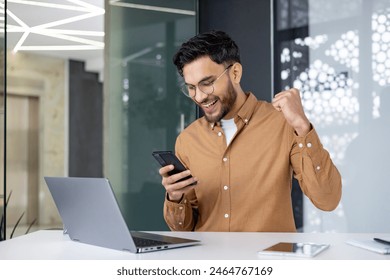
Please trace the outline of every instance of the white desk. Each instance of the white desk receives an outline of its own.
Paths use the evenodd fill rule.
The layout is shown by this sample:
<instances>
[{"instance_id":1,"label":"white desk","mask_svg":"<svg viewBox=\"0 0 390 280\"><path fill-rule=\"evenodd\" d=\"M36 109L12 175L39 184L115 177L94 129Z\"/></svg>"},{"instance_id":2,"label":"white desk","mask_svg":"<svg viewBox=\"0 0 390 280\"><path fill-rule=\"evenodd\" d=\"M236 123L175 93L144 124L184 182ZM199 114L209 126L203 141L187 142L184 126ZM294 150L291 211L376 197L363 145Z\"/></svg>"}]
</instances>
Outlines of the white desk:
<instances>
[{"instance_id":1,"label":"white desk","mask_svg":"<svg viewBox=\"0 0 390 280\"><path fill-rule=\"evenodd\" d=\"M379 237L390 239L390 234L348 234L336 233L332 234L320 233L227 233L205 232L157 232L163 234L201 240L201 245L147 253L136 254L93 246L72 241L59 230L42 230L12 239L0 242L0 259L17 260L67 260L82 259L97 260L102 259L123 260L127 259L144 260L172 260L176 259L189 260L238 260L275 259L299 259L292 257L259 256L257 251L280 241L310 242L329 243L331 247L313 259L338 260L390 260L390 255L383 255L358 248L345 244L346 240L350 239Z\"/></svg>"}]
</instances>

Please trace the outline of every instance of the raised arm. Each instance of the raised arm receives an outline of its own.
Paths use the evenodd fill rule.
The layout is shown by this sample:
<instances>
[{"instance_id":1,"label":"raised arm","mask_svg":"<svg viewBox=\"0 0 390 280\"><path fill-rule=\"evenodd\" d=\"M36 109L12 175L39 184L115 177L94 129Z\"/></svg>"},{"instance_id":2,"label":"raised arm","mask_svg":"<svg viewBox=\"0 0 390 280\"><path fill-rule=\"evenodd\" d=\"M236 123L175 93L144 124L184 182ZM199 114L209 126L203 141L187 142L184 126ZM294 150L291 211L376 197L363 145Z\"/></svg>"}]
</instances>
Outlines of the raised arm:
<instances>
[{"instance_id":1,"label":"raised arm","mask_svg":"<svg viewBox=\"0 0 390 280\"><path fill-rule=\"evenodd\" d=\"M274 107L283 114L287 122L294 129L291 133L292 137L290 159L294 172L295 178L299 181L302 191L308 196L315 206L323 210L329 211L336 208L341 198L341 177L337 169L333 163L328 153L323 147L315 130L304 113L299 92L297 89L290 89L277 94L272 102Z\"/></svg>"}]
</instances>

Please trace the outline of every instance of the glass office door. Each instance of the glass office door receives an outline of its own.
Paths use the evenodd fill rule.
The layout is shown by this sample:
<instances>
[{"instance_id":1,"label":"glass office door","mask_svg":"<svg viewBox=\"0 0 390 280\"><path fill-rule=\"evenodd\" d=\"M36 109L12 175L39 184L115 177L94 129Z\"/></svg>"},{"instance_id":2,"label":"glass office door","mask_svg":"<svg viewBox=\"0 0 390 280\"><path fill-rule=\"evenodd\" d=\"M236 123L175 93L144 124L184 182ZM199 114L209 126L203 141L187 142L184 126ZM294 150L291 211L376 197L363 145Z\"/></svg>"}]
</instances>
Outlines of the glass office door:
<instances>
[{"instance_id":1,"label":"glass office door","mask_svg":"<svg viewBox=\"0 0 390 280\"><path fill-rule=\"evenodd\" d=\"M172 61L172 56L183 41L195 35L197 27L196 13L197 1L186 0L184 1L111 1L106 8L106 51L105 96L105 129L104 174L110 179L122 210L130 228L136 230L167 230L162 214L162 210L165 192L161 184L161 178L158 173L158 166L151 154L156 150L174 150L175 139L180 131L196 118L196 106L180 93L181 78L177 73Z\"/></svg>"}]
</instances>

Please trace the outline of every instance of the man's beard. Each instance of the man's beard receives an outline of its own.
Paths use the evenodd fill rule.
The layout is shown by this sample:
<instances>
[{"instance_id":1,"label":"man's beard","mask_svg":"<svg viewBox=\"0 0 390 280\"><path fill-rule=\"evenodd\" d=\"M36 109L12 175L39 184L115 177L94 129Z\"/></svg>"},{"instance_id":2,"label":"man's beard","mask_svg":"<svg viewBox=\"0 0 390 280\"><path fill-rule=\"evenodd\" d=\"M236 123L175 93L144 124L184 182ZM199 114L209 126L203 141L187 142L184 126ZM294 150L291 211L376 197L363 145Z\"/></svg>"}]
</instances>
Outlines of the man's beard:
<instances>
[{"instance_id":1,"label":"man's beard","mask_svg":"<svg viewBox=\"0 0 390 280\"><path fill-rule=\"evenodd\" d=\"M220 103L221 103L221 109L218 115L214 116L209 116L211 115L204 114L206 119L209 123L214 123L218 122L226 116L231 110L232 109L237 97L237 93L234 88L231 82L228 84L227 95L222 99L218 98Z\"/></svg>"}]
</instances>

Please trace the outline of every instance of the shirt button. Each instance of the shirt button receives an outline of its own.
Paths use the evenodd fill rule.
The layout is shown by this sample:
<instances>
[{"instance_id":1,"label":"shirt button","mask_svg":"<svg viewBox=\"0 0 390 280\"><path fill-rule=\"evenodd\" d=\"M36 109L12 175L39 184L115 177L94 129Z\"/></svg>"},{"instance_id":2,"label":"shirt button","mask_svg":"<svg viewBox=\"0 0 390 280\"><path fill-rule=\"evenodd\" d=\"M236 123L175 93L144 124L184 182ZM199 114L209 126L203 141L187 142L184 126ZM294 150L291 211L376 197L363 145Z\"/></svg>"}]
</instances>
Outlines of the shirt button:
<instances>
[{"instance_id":1,"label":"shirt button","mask_svg":"<svg viewBox=\"0 0 390 280\"><path fill-rule=\"evenodd\" d=\"M322 168L319 166L317 166L316 169L319 170Z\"/></svg>"},{"instance_id":2,"label":"shirt button","mask_svg":"<svg viewBox=\"0 0 390 280\"><path fill-rule=\"evenodd\" d=\"M225 157L226 158L223 158L224 163L225 162L229 159Z\"/></svg>"},{"instance_id":3,"label":"shirt button","mask_svg":"<svg viewBox=\"0 0 390 280\"><path fill-rule=\"evenodd\" d=\"M218 136L222 136L222 132L218 132Z\"/></svg>"},{"instance_id":4,"label":"shirt button","mask_svg":"<svg viewBox=\"0 0 390 280\"><path fill-rule=\"evenodd\" d=\"M224 216L225 218L229 218L229 214L225 214Z\"/></svg>"},{"instance_id":5,"label":"shirt button","mask_svg":"<svg viewBox=\"0 0 390 280\"><path fill-rule=\"evenodd\" d=\"M182 225L182 222L179 222L179 225Z\"/></svg>"},{"instance_id":6,"label":"shirt button","mask_svg":"<svg viewBox=\"0 0 390 280\"><path fill-rule=\"evenodd\" d=\"M183 210L183 207L181 206L178 208L181 210Z\"/></svg>"},{"instance_id":7,"label":"shirt button","mask_svg":"<svg viewBox=\"0 0 390 280\"><path fill-rule=\"evenodd\" d=\"M248 123L248 119L245 119L244 122L247 123Z\"/></svg>"},{"instance_id":8,"label":"shirt button","mask_svg":"<svg viewBox=\"0 0 390 280\"><path fill-rule=\"evenodd\" d=\"M225 189L223 190L228 190L229 187L227 186L222 187Z\"/></svg>"},{"instance_id":9,"label":"shirt button","mask_svg":"<svg viewBox=\"0 0 390 280\"><path fill-rule=\"evenodd\" d=\"M312 147L312 145L309 141L309 143L307 143L307 147L310 148Z\"/></svg>"},{"instance_id":10,"label":"shirt button","mask_svg":"<svg viewBox=\"0 0 390 280\"><path fill-rule=\"evenodd\" d=\"M299 148L302 148L304 146L302 145L304 144L300 143L298 144Z\"/></svg>"}]
</instances>

